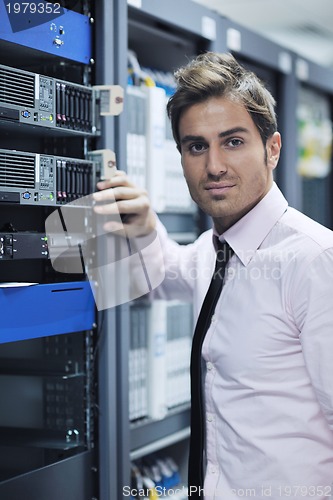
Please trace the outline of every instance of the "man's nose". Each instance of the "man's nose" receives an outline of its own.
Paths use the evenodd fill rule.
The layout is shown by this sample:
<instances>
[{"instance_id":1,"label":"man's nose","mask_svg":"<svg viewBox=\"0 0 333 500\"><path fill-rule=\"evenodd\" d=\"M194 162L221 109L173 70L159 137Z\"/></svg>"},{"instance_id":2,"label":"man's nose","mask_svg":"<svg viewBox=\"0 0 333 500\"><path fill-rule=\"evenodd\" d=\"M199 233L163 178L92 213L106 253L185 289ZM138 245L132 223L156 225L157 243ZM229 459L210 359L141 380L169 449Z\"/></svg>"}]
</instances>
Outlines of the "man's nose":
<instances>
[{"instance_id":1,"label":"man's nose","mask_svg":"<svg viewBox=\"0 0 333 500\"><path fill-rule=\"evenodd\" d=\"M220 145L211 145L209 148L208 153L206 157L207 158L206 165L206 169L208 174L216 176L223 174L227 171L227 163L226 158Z\"/></svg>"}]
</instances>

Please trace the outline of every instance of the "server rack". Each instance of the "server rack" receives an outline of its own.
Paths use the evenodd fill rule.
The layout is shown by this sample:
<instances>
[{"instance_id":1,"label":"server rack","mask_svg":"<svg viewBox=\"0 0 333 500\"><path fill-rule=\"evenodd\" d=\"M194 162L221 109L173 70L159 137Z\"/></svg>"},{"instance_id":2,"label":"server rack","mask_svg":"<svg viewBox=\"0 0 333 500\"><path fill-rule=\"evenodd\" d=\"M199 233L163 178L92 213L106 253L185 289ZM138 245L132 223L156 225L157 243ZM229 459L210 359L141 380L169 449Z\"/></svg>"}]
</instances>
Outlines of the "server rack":
<instances>
[{"instance_id":1,"label":"server rack","mask_svg":"<svg viewBox=\"0 0 333 500\"><path fill-rule=\"evenodd\" d=\"M46 254L40 258L36 250L42 240L43 249L48 252L48 242L45 236L45 220L68 193L74 200L85 183L83 170L93 163L86 161L86 151L93 149L94 139L99 133L95 125L87 131L93 73L91 64L92 34L91 16L88 12L88 2L76 2L76 12L61 7L61 15L45 16L38 12L8 12L9 5L1 1L0 41L1 51L0 90L2 164L1 169L1 211L0 220L2 244L0 303L2 314L0 333L0 382L3 401L0 413L0 496L5 500L17 498L38 499L74 498L90 500L98 495L98 432L95 355L97 330L95 304L90 285L82 273L63 274L55 272ZM73 28L77 37L84 33L85 43L74 50L66 43L73 35ZM84 99L86 116L79 113L80 88ZM56 158L62 157L63 176L57 176ZM61 92L61 87L68 95L53 109L53 104ZM57 123L66 133L54 134L53 127ZM93 177L90 169L88 185L91 193ZM54 190L57 177L61 195ZM24 4L16 3L15 9L24 8Z\"/></svg>"}]
</instances>

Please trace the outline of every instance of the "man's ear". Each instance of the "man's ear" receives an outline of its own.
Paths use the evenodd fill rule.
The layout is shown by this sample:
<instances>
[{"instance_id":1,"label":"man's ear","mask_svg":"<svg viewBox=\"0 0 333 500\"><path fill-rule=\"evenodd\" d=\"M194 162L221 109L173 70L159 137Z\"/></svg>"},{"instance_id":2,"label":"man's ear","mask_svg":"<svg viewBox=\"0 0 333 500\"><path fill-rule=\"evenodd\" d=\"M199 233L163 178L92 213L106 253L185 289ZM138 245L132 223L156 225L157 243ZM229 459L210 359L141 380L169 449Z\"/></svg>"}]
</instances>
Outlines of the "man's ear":
<instances>
[{"instance_id":1,"label":"man's ear","mask_svg":"<svg viewBox=\"0 0 333 500\"><path fill-rule=\"evenodd\" d=\"M275 169L278 163L280 155L281 147L282 147L281 136L279 132L274 132L267 140L266 146L267 156L267 165L273 170Z\"/></svg>"}]
</instances>

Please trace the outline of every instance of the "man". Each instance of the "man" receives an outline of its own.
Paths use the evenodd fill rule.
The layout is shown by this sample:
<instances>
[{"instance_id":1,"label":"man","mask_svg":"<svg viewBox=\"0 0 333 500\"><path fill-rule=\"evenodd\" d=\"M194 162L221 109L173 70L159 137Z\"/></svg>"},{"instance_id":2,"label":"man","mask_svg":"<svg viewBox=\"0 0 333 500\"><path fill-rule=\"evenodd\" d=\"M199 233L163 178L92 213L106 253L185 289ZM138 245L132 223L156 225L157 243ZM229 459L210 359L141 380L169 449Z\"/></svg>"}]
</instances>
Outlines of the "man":
<instances>
[{"instance_id":1,"label":"man","mask_svg":"<svg viewBox=\"0 0 333 500\"><path fill-rule=\"evenodd\" d=\"M102 190L95 195L96 200L107 200L112 187L120 213L131 215L125 226L125 234L144 237L156 228L162 244L166 277L158 293L161 297L192 299L197 316L210 283L216 257L217 240L228 243L233 253L227 265L223 288L202 345L205 437L202 453L205 477L202 490L189 484L189 496L210 500L220 498L313 498L322 500L333 495L333 233L290 207L273 180L273 172L279 161L281 139L277 129L273 98L256 76L239 65L231 55L208 53L200 56L176 73L178 87L168 106L175 140L181 155L183 170L192 198L213 220L213 229L202 234L194 244L182 247L168 239L166 232L151 210L146 193L137 189L123 172L97 186ZM115 205L109 204L95 209L100 213L115 213ZM113 223L109 223L109 230L118 229Z\"/></svg>"}]
</instances>

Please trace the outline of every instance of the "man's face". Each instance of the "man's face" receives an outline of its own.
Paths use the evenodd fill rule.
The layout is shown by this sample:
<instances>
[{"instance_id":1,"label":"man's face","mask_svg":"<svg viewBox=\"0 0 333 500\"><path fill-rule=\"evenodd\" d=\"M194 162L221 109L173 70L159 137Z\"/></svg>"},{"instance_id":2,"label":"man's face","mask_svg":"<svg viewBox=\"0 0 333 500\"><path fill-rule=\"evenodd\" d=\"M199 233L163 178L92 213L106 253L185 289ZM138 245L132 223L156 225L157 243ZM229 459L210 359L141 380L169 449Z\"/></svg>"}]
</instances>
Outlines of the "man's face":
<instances>
[{"instance_id":1,"label":"man's face","mask_svg":"<svg viewBox=\"0 0 333 500\"><path fill-rule=\"evenodd\" d=\"M242 104L231 101L223 97L213 97L203 102L192 106L183 112L179 124L182 163L184 174L192 197L202 210L213 218L217 230L221 233L227 229L254 207L265 195L271 187L273 180L272 172L278 162L281 144L280 134L276 132L268 140L265 149L260 135L250 115Z\"/></svg>"}]
</instances>

